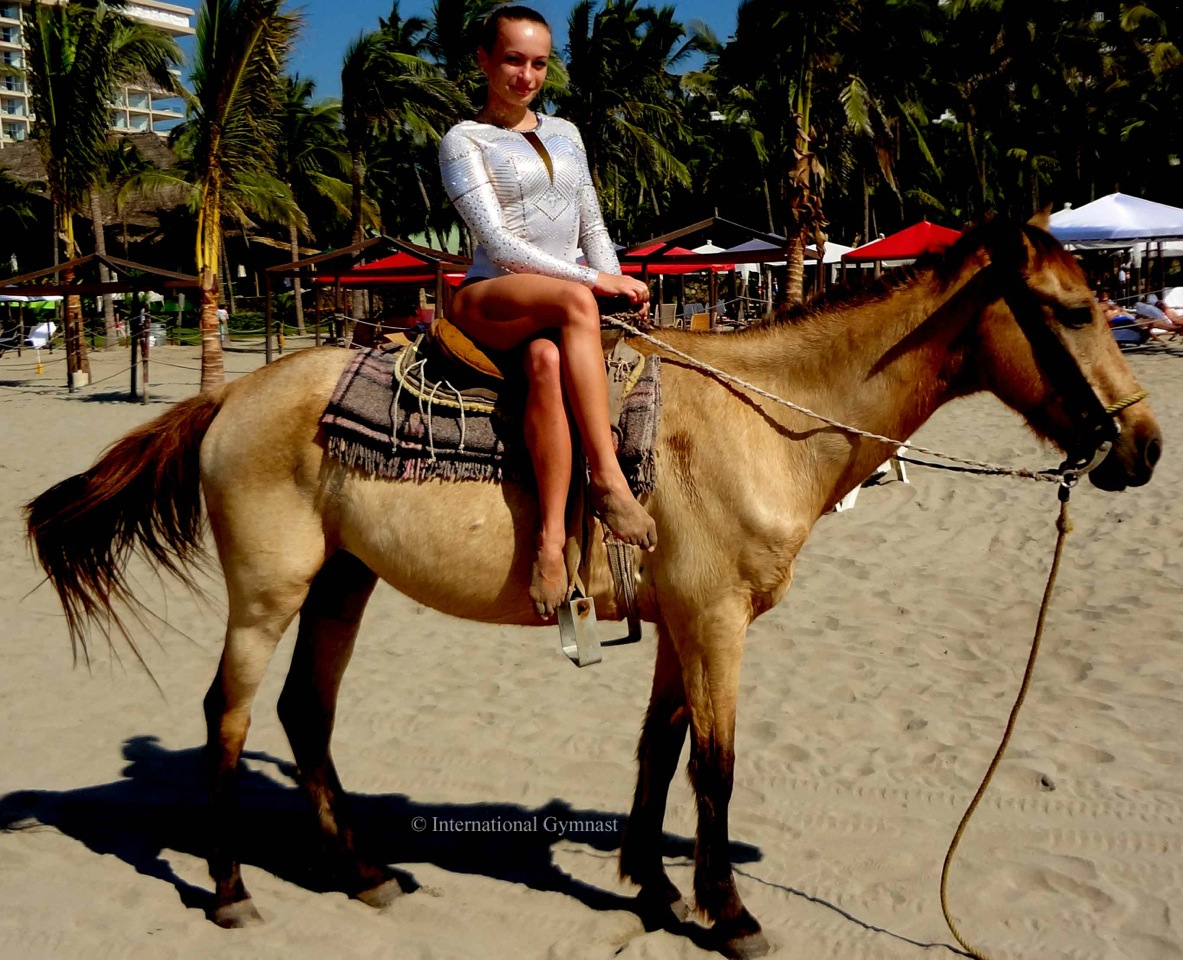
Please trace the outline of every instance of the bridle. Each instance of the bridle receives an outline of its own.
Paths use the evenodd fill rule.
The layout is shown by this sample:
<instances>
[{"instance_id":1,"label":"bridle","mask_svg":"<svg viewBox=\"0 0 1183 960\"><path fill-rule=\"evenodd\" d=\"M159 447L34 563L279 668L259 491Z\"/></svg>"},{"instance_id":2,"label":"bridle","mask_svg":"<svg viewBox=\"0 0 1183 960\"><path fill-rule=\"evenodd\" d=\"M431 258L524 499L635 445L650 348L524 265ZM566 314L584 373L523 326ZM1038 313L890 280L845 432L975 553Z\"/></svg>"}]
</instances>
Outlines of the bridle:
<instances>
[{"instance_id":1,"label":"bridle","mask_svg":"<svg viewBox=\"0 0 1183 960\"><path fill-rule=\"evenodd\" d=\"M986 269L1000 271L1001 295L1028 341L1041 369L1051 382L1054 390L1064 401L1065 408L1072 423L1072 436L1066 447L1066 458L1058 470L1070 482L1092 471L1105 459L1120 433L1117 414L1149 396L1144 390L1108 406L1103 404L1081 371L1075 359L1059 336L1045 321L1040 300L1018 271L1002 271L1001 267L992 265Z\"/></svg>"}]
</instances>

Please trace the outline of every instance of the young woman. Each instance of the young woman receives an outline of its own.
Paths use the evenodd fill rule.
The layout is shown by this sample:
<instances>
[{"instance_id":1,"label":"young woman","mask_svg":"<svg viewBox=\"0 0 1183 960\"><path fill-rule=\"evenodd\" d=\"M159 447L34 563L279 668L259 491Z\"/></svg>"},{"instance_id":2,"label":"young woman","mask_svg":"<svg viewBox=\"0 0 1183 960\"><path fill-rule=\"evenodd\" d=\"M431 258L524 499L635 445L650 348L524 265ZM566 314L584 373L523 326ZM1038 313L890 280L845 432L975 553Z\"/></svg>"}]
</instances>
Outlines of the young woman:
<instances>
[{"instance_id":1,"label":"young woman","mask_svg":"<svg viewBox=\"0 0 1183 960\"><path fill-rule=\"evenodd\" d=\"M457 123L440 142L440 166L447 193L478 242L472 267L453 300L449 319L478 343L500 351L523 345L527 392L524 430L539 489L540 524L530 595L540 616L549 619L570 592L564 558L566 500L572 471L572 443L567 408L580 434L588 464L593 509L617 538L651 550L656 546L656 525L633 496L616 458L608 419L607 382L600 344L599 313L594 295L625 296L639 308L649 300L647 285L623 275L602 219L580 135L570 122L532 112L530 106L544 85L551 49L551 32L543 16L526 6L500 6L484 22L476 59L488 80L487 100L475 120ZM576 263L576 248L584 251L589 266Z\"/></svg>"}]
</instances>

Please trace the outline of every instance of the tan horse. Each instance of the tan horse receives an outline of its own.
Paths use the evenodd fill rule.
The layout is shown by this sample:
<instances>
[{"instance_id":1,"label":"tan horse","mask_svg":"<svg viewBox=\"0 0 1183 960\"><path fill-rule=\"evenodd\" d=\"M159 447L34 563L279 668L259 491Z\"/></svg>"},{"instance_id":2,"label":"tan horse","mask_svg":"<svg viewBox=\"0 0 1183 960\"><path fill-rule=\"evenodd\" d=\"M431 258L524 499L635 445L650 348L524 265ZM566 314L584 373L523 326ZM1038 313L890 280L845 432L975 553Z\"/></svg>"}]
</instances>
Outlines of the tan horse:
<instances>
[{"instance_id":1,"label":"tan horse","mask_svg":"<svg viewBox=\"0 0 1183 960\"><path fill-rule=\"evenodd\" d=\"M87 472L65 480L29 504L29 531L43 565L67 609L72 636L82 641L88 618L106 618L114 602L131 599L122 564L138 548L157 564L184 575L184 564L200 551L202 490L229 592L229 616L223 658L207 697L208 759L216 816L222 818L208 857L216 884L215 920L232 927L256 918L232 847L234 772L244 745L252 700L284 628L300 613L295 654L278 707L304 782L339 857L335 880L347 892L380 904L400 891L389 870L366 863L355 852L329 750L337 695L363 610L379 577L419 602L458 616L493 623L536 625L528 589L537 515L530 487L441 481L399 484L352 472L327 457L317 421L350 353L333 349L300 352L223 389L181 404L122 439ZM689 728L690 771L698 803L694 896L716 945L730 955L761 955L768 947L737 893L729 860L728 806L733 783L736 694L747 625L785 596L796 557L817 519L892 452L883 443L852 437L671 359L664 364L658 488L646 503L659 528L660 548L638 557L639 609L657 626L653 690L639 743L639 777L619 860L621 874L640 885L639 909L659 923L686 916L680 893L668 878L660 857L668 786ZM823 302L801 316L727 336L666 333L671 345L774 393L884 436L908 437L949 399L987 389L1027 418L1033 429L1086 460L1100 440L1117 432L1103 408L1139 391L1072 256L1038 226L998 223L976 228L941 259L855 299ZM1142 402L1118 413L1119 430L1107 459L1089 477L1110 491L1147 482L1161 453L1161 435L1147 405ZM590 590L601 618L617 617L602 547L591 558Z\"/></svg>"}]
</instances>

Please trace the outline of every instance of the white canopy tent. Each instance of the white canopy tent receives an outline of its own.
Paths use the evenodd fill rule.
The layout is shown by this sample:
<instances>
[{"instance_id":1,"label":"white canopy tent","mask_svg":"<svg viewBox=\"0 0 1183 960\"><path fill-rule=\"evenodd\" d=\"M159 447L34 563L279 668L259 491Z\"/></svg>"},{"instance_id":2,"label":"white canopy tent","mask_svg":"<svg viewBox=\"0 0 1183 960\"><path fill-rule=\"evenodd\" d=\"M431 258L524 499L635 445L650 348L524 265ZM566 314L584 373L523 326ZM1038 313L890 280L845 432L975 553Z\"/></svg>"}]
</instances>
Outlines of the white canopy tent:
<instances>
[{"instance_id":1,"label":"white canopy tent","mask_svg":"<svg viewBox=\"0 0 1183 960\"><path fill-rule=\"evenodd\" d=\"M1183 209L1115 192L1078 208L1066 208L1050 215L1050 232L1064 243L1094 246L1133 246L1141 242L1175 239L1183 239Z\"/></svg>"}]
</instances>

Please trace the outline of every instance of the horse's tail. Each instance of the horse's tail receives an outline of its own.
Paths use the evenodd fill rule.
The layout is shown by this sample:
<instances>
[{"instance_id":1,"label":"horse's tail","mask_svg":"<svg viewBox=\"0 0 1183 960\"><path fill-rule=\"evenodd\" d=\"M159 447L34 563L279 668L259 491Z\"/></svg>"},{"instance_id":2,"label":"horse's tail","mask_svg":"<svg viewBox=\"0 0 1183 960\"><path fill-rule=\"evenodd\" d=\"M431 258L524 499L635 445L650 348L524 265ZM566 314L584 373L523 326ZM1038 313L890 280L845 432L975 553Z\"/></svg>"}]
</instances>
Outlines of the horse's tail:
<instances>
[{"instance_id":1,"label":"horse's tail","mask_svg":"<svg viewBox=\"0 0 1183 960\"><path fill-rule=\"evenodd\" d=\"M131 554L138 551L159 569L169 572L191 587L196 587L188 564L201 556L203 531L200 485L200 446L223 400L223 389L183 401L161 416L133 430L116 443L88 470L58 483L26 505L27 534L39 561L63 604L75 657L80 644L87 658L87 627L95 623L109 635L112 624L131 641L116 610L117 603L136 607L124 569Z\"/></svg>"}]
</instances>

